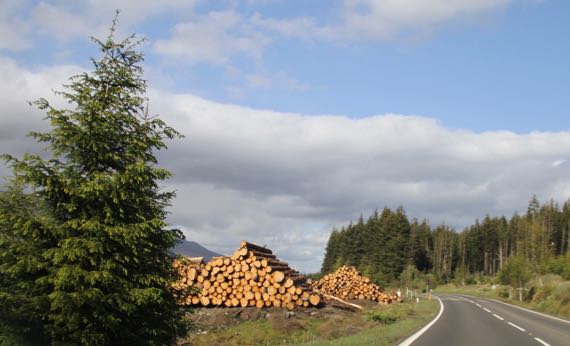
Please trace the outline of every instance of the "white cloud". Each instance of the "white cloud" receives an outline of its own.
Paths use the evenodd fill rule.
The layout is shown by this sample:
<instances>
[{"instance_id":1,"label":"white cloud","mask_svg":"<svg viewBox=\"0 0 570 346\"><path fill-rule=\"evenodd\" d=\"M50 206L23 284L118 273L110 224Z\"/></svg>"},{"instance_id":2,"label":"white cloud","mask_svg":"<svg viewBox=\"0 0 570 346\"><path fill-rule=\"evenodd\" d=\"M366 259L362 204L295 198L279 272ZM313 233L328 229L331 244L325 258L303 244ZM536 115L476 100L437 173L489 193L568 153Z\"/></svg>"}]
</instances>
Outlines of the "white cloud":
<instances>
[{"instance_id":1,"label":"white cloud","mask_svg":"<svg viewBox=\"0 0 570 346\"><path fill-rule=\"evenodd\" d=\"M232 56L237 55L247 56L257 61L262 57L262 49L271 41L268 37L257 31L235 11L224 11L222 12L210 12L204 16L198 17L194 20L176 24L172 31L172 36L167 39L157 41L154 46L157 53L189 63L205 62L219 64L227 64Z\"/></svg>"},{"instance_id":2,"label":"white cloud","mask_svg":"<svg viewBox=\"0 0 570 346\"><path fill-rule=\"evenodd\" d=\"M29 105L27 101L34 101L42 97L52 101L53 105L59 106L63 105L63 101L53 95L52 90L61 90L61 84L67 82L69 77L81 72L77 66L66 65L51 67L40 66L34 70L28 70L21 67L13 60L0 56L0 78L3 82L0 86L0 154L9 153L7 154L21 155L27 151L38 151L42 147L25 136L31 131L43 131L48 129L48 123L41 120L45 116L34 107ZM8 171L4 165L0 163L0 176L8 175Z\"/></svg>"},{"instance_id":3,"label":"white cloud","mask_svg":"<svg viewBox=\"0 0 570 346\"><path fill-rule=\"evenodd\" d=\"M372 0L342 0L337 11L338 18L319 19L305 16L278 19L265 17L259 14L252 15L252 22L262 28L274 31L285 37L289 37L312 41L317 40L348 42L407 39L425 36L442 26L449 23L482 18L498 13L509 5L520 0Z\"/></svg>"},{"instance_id":4,"label":"white cloud","mask_svg":"<svg viewBox=\"0 0 570 346\"><path fill-rule=\"evenodd\" d=\"M270 244L286 256L291 248L312 252L311 258L301 264L301 257L290 260L308 270L317 270L327 234L332 226L385 206L405 206L410 216L423 217L461 227L488 213L509 215L516 209L522 210L533 193L544 199L551 197L565 199L559 187L570 184L570 178L560 170L543 170L555 159L570 154L570 132L517 134L506 131L477 133L467 130L450 130L432 119L414 116L388 115L357 119L340 116L312 116L282 113L214 103L188 95L155 95L154 99L165 100L157 108L161 113L173 115L169 122L188 136L184 141L173 143L162 159L176 175L174 182L178 190L173 217L193 238L221 251L230 251L241 238ZM311 242L302 237L311 237Z\"/></svg>"},{"instance_id":5,"label":"white cloud","mask_svg":"<svg viewBox=\"0 0 570 346\"><path fill-rule=\"evenodd\" d=\"M250 18L252 23L259 27L277 32L285 37L292 38L297 38L307 40L312 40L325 37L329 29L319 26L316 18L308 17L298 17L281 19L271 18L264 18L261 14L257 13Z\"/></svg>"},{"instance_id":6,"label":"white cloud","mask_svg":"<svg viewBox=\"0 0 570 346\"><path fill-rule=\"evenodd\" d=\"M542 201L552 197L561 202L569 197L570 178L564 169L552 169L552 164L570 156L570 132L536 132L523 134L501 131L477 133L467 130L451 130L431 118L392 114L356 119L343 116L293 114L215 103L190 95L176 95L154 90L150 94L152 112L161 114L165 121L186 135L186 139L168 143L171 149L160 154L161 163L176 174L166 187L178 190L169 220L184 230L189 237L216 251L230 253L242 239L266 244L275 250L279 256L305 272L319 269L329 230L376 208L404 206L409 215L461 227L488 213L510 215L515 209L524 210L529 197L535 192ZM13 60L1 59L0 78L9 82L0 84L0 146L3 151L20 155L25 151L39 149L23 136L28 130L46 128L41 114L26 105L25 101L44 96L50 98L50 88L56 88L79 68L72 66L46 67L31 71L21 68ZM1 168L0 176L8 172Z\"/></svg>"},{"instance_id":7,"label":"white cloud","mask_svg":"<svg viewBox=\"0 0 570 346\"><path fill-rule=\"evenodd\" d=\"M151 18L166 14L170 14L177 18L184 18L193 14L194 8L198 0L167 0L161 1L139 0L119 0L115 1L95 0L80 1L62 0L54 0L40 1L29 6L25 1L11 0L2 0L0 4L0 49L5 48L12 50L17 50L32 47L31 40L37 34L64 42L79 39L86 39L90 36L103 37L107 32L116 10L121 10L119 31L121 35L128 34L138 25Z\"/></svg>"},{"instance_id":8,"label":"white cloud","mask_svg":"<svg viewBox=\"0 0 570 346\"><path fill-rule=\"evenodd\" d=\"M34 25L42 35L54 38L59 41L64 41L74 39L86 39L90 36L99 35L103 33L105 28L108 28L113 17L112 12L104 17L88 16L82 12L75 12L70 8L64 6L60 6L44 2L39 2L33 9L31 15L31 20ZM101 21L105 18L105 24Z\"/></svg>"},{"instance_id":9,"label":"white cloud","mask_svg":"<svg viewBox=\"0 0 570 346\"><path fill-rule=\"evenodd\" d=\"M17 51L30 47L31 43L26 37L25 33L28 29L28 24L17 15L23 5L22 1L14 0L4 0L0 2L0 50L4 49L8 50Z\"/></svg>"},{"instance_id":10,"label":"white cloud","mask_svg":"<svg viewBox=\"0 0 570 346\"><path fill-rule=\"evenodd\" d=\"M343 29L338 34L351 38L386 39L401 35L411 35L429 33L440 25L452 21L461 20L495 12L503 9L512 1L508 0L408 0L404 1L398 0L343 0L341 13L344 23Z\"/></svg>"}]
</instances>

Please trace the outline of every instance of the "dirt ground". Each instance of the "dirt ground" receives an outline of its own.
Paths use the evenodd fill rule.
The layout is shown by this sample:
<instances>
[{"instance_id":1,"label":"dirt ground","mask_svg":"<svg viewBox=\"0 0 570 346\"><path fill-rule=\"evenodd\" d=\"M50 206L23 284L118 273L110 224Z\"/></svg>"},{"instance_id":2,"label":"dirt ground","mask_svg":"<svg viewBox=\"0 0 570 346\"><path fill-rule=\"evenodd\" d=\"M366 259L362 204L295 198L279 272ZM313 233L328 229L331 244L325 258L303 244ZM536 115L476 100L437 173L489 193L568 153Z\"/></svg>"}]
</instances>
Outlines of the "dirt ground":
<instances>
[{"instance_id":1,"label":"dirt ground","mask_svg":"<svg viewBox=\"0 0 570 346\"><path fill-rule=\"evenodd\" d=\"M207 308L197 308L190 314L190 318L193 323L192 333L197 334L205 334L211 331L229 328L245 321L253 321L263 319L270 321L272 325L285 331L292 332L301 329L305 321L312 319L319 318L327 320L336 319L345 320L360 314L360 310L334 301L328 301L319 307L305 308L298 308L291 311L281 308L267 308L259 309L254 307L238 308L215 307ZM350 301L365 308L377 306L377 302L362 300Z\"/></svg>"}]
</instances>

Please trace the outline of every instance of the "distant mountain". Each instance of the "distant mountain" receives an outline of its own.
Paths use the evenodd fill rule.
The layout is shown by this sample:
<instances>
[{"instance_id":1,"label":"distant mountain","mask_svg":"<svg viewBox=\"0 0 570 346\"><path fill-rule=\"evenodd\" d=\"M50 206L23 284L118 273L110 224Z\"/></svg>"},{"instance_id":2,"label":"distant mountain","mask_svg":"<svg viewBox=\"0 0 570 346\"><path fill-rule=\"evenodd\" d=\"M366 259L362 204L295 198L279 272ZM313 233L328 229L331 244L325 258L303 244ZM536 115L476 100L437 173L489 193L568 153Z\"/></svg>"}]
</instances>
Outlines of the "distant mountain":
<instances>
[{"instance_id":1,"label":"distant mountain","mask_svg":"<svg viewBox=\"0 0 570 346\"><path fill-rule=\"evenodd\" d=\"M193 241L186 241L186 239L183 243L179 244L173 248L173 252L184 256L195 257L204 257L204 259L207 263L212 257L223 256L220 254L212 251L208 249Z\"/></svg>"}]
</instances>

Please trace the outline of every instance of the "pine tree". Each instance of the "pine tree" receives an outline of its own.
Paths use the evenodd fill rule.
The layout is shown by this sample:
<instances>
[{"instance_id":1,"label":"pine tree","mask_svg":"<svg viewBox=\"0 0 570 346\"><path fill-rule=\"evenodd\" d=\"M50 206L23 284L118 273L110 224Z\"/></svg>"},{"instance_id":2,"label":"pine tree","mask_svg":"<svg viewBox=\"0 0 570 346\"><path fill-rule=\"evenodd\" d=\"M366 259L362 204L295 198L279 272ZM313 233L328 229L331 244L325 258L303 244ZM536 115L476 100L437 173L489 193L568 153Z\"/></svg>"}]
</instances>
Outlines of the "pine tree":
<instances>
[{"instance_id":1,"label":"pine tree","mask_svg":"<svg viewBox=\"0 0 570 346\"><path fill-rule=\"evenodd\" d=\"M325 253L321 270L321 274L326 274L331 272L335 270L334 268L338 255L339 240L340 234L336 229L333 229L326 246Z\"/></svg>"},{"instance_id":2,"label":"pine tree","mask_svg":"<svg viewBox=\"0 0 570 346\"><path fill-rule=\"evenodd\" d=\"M34 280L46 276L48 268L42 256L41 250L53 244L53 240L41 225L50 224L50 217L45 213L41 200L34 195L24 193L22 185L12 182L5 191L0 192L0 311L0 345L40 345L49 343L49 339L44 331L42 320L49 308L48 296L49 292L47 285Z\"/></svg>"},{"instance_id":3,"label":"pine tree","mask_svg":"<svg viewBox=\"0 0 570 346\"><path fill-rule=\"evenodd\" d=\"M17 180L26 185L45 206L47 217L33 217L25 213L9 215L2 211L2 218L8 217L13 227L7 227L25 242L32 244L30 249L10 247L10 255L18 258L12 265L2 256L2 274L14 273L18 265L23 266L22 261L42 260L32 275L18 277L20 286L36 290L44 310L22 317L41 323L44 336L53 343L101 345L138 344L171 344L184 328L181 310L177 306L169 285L176 277L168 250L183 238L180 231L168 228L165 222L166 208L175 194L160 190L159 182L172 176L167 170L158 167L155 152L166 148L164 139L173 139L181 135L158 118L149 116L145 95L146 86L141 65L143 56L136 48L141 41L132 36L120 42L114 42L116 18L106 40L93 39L103 55L99 61L93 60L94 72L73 76L60 94L71 105L72 109L57 109L44 98L32 103L46 112L52 128L48 133L31 133L35 139L46 144L52 155L51 160L28 154L21 159L5 156L14 171ZM23 304L32 305L33 301L22 300ZM36 311L30 306L26 311Z\"/></svg>"}]
</instances>

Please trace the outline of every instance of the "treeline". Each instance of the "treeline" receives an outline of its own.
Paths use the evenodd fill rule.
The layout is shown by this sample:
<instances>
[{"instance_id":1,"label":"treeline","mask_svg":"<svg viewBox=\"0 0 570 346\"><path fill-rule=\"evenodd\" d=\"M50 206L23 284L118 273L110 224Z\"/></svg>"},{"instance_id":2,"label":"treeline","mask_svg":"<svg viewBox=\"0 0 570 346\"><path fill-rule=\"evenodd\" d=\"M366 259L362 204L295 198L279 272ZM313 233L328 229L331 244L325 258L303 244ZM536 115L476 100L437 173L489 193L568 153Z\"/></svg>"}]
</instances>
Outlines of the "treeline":
<instances>
[{"instance_id":1,"label":"treeline","mask_svg":"<svg viewBox=\"0 0 570 346\"><path fill-rule=\"evenodd\" d=\"M353 265L377 282L385 284L398 279L407 266L412 265L421 272L433 274L438 281L446 282L453 278L464 278L475 273L485 275L496 276L500 269L513 257L521 258L532 266L534 272L540 274L551 272L570 278L570 199L561 207L553 201L541 205L533 195L525 215L514 214L509 220L506 216L494 217L488 216L459 232L445 225L431 226L427 220L409 220L402 206L395 210L384 208L381 213L375 212L366 220L361 216L358 221L340 229L333 229L328 241L321 272L324 274L333 271L341 265Z\"/></svg>"}]
</instances>

